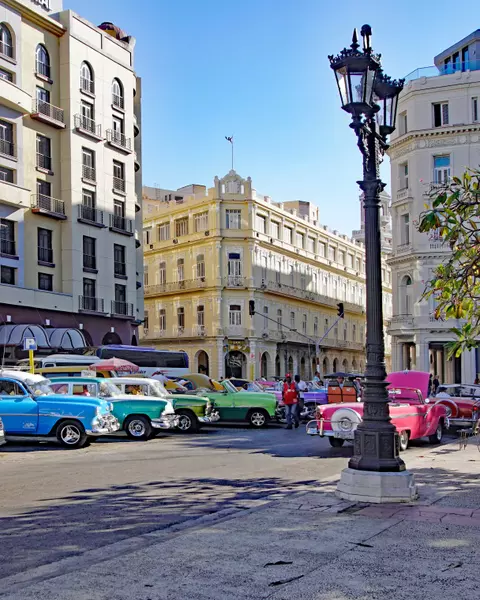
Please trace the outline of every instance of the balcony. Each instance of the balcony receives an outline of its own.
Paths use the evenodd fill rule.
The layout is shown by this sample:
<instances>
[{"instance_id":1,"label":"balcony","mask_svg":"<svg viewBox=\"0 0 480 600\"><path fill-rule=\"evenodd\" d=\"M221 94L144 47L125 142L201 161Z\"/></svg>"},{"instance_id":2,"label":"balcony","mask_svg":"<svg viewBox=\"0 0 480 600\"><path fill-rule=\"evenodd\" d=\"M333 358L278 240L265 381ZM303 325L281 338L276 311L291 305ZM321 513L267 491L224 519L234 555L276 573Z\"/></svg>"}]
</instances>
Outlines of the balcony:
<instances>
[{"instance_id":1,"label":"balcony","mask_svg":"<svg viewBox=\"0 0 480 600\"><path fill-rule=\"evenodd\" d=\"M0 100L3 105L25 115L31 113L32 103L32 96L20 87L5 79L0 78Z\"/></svg>"},{"instance_id":2,"label":"balcony","mask_svg":"<svg viewBox=\"0 0 480 600\"><path fill-rule=\"evenodd\" d=\"M113 176L113 191L116 192L120 193L123 195L127 194L126 193L126 184L125 179Z\"/></svg>"},{"instance_id":3,"label":"balcony","mask_svg":"<svg viewBox=\"0 0 480 600\"><path fill-rule=\"evenodd\" d=\"M14 240L2 239L0 241L0 255L7 257L15 257L16 255L16 245Z\"/></svg>"},{"instance_id":4,"label":"balcony","mask_svg":"<svg viewBox=\"0 0 480 600\"><path fill-rule=\"evenodd\" d=\"M205 278L201 278L199 279L186 280L145 286L144 293L145 297L154 296L169 293L174 293L180 291L186 291L202 289L208 287Z\"/></svg>"},{"instance_id":5,"label":"balcony","mask_svg":"<svg viewBox=\"0 0 480 600\"><path fill-rule=\"evenodd\" d=\"M451 62L447 65L433 66L418 68L410 73L405 78L405 83L424 77L427 78L432 77L443 76L462 72L475 71L480 69L480 61L475 59L463 62Z\"/></svg>"},{"instance_id":6,"label":"balcony","mask_svg":"<svg viewBox=\"0 0 480 600\"><path fill-rule=\"evenodd\" d=\"M143 338L146 339L152 339L163 338L167 337L167 333L165 329L161 330L150 330L152 329L145 330L144 328L144 333Z\"/></svg>"},{"instance_id":7,"label":"balcony","mask_svg":"<svg viewBox=\"0 0 480 600\"><path fill-rule=\"evenodd\" d=\"M100 313L104 313L104 302L103 298L99 298L88 296L79 296L79 310L84 311Z\"/></svg>"},{"instance_id":8,"label":"balcony","mask_svg":"<svg viewBox=\"0 0 480 600\"><path fill-rule=\"evenodd\" d=\"M94 95L95 91L95 88L94 81L90 79L84 77L80 77L80 90L85 93L90 95Z\"/></svg>"},{"instance_id":9,"label":"balcony","mask_svg":"<svg viewBox=\"0 0 480 600\"><path fill-rule=\"evenodd\" d=\"M10 157L11 157L15 158L16 154L15 153L15 147L14 143L8 140L4 139L0 139L0 154Z\"/></svg>"},{"instance_id":10,"label":"balcony","mask_svg":"<svg viewBox=\"0 0 480 600\"><path fill-rule=\"evenodd\" d=\"M98 124L93 120L85 116L77 113L74 117L74 124L76 131L85 135L93 138L98 141L103 140L101 132L101 124Z\"/></svg>"},{"instance_id":11,"label":"balcony","mask_svg":"<svg viewBox=\"0 0 480 600\"><path fill-rule=\"evenodd\" d=\"M406 244L401 244L396 247L394 251L395 255L402 255L410 253L412 250L412 244L410 243L404 243Z\"/></svg>"},{"instance_id":12,"label":"balcony","mask_svg":"<svg viewBox=\"0 0 480 600\"><path fill-rule=\"evenodd\" d=\"M223 286L227 288L247 288L247 280L245 277L237 276L229 275L231 276L224 277L223 280Z\"/></svg>"},{"instance_id":13,"label":"balcony","mask_svg":"<svg viewBox=\"0 0 480 600\"><path fill-rule=\"evenodd\" d=\"M94 167L86 165L82 165L82 179L88 181L86 182L96 183L96 170Z\"/></svg>"},{"instance_id":14,"label":"balcony","mask_svg":"<svg viewBox=\"0 0 480 600\"><path fill-rule=\"evenodd\" d=\"M37 152L36 157L36 165L37 169L38 169L45 172L49 174L52 174L52 160L51 156L45 155Z\"/></svg>"},{"instance_id":15,"label":"balcony","mask_svg":"<svg viewBox=\"0 0 480 600\"><path fill-rule=\"evenodd\" d=\"M129 318L133 318L134 314L133 313L133 303L128 303L124 301L119 301L115 300L111 302L111 313L112 315L128 317Z\"/></svg>"},{"instance_id":16,"label":"balcony","mask_svg":"<svg viewBox=\"0 0 480 600\"><path fill-rule=\"evenodd\" d=\"M197 324L193 326L193 336L198 336L202 337L207 335L207 330L205 325L203 325Z\"/></svg>"},{"instance_id":17,"label":"balcony","mask_svg":"<svg viewBox=\"0 0 480 600\"><path fill-rule=\"evenodd\" d=\"M395 196L394 202L399 202L412 197L412 193L410 188L406 187L405 187L398 190Z\"/></svg>"},{"instance_id":18,"label":"balcony","mask_svg":"<svg viewBox=\"0 0 480 600\"><path fill-rule=\"evenodd\" d=\"M33 107L31 117L32 118L50 125L59 129L64 129L66 126L64 120L64 110L51 104L37 99L33 103Z\"/></svg>"},{"instance_id":19,"label":"balcony","mask_svg":"<svg viewBox=\"0 0 480 600\"><path fill-rule=\"evenodd\" d=\"M127 138L123 133L112 129L106 129L107 142L109 145L126 153L132 153L131 142L131 138Z\"/></svg>"},{"instance_id":20,"label":"balcony","mask_svg":"<svg viewBox=\"0 0 480 600\"><path fill-rule=\"evenodd\" d=\"M134 235L133 228L133 221L122 216L114 215L110 215L109 222L110 223L109 228L112 231L124 235L132 237Z\"/></svg>"},{"instance_id":21,"label":"balcony","mask_svg":"<svg viewBox=\"0 0 480 600\"><path fill-rule=\"evenodd\" d=\"M178 337L189 337L187 336L186 335L186 331L185 327L180 325L177 325L173 327L173 336Z\"/></svg>"},{"instance_id":22,"label":"balcony","mask_svg":"<svg viewBox=\"0 0 480 600\"><path fill-rule=\"evenodd\" d=\"M126 271L126 265L124 262L114 261L114 276L117 277L123 278L127 278Z\"/></svg>"},{"instance_id":23,"label":"balcony","mask_svg":"<svg viewBox=\"0 0 480 600\"><path fill-rule=\"evenodd\" d=\"M123 111L124 109L124 100L123 96L113 93L112 94L112 106Z\"/></svg>"},{"instance_id":24,"label":"balcony","mask_svg":"<svg viewBox=\"0 0 480 600\"><path fill-rule=\"evenodd\" d=\"M37 247L37 258L38 262L43 264L44 265L48 265L52 266L54 264L53 261L53 249L48 247L39 247L41 246Z\"/></svg>"},{"instance_id":25,"label":"balcony","mask_svg":"<svg viewBox=\"0 0 480 600\"><path fill-rule=\"evenodd\" d=\"M395 328L395 326L406 327L413 327L414 323L414 317L410 314L401 314L392 316L391 321L390 327Z\"/></svg>"},{"instance_id":26,"label":"balcony","mask_svg":"<svg viewBox=\"0 0 480 600\"><path fill-rule=\"evenodd\" d=\"M62 201L43 194L34 194L31 198L31 209L33 213L40 214L59 220L66 220L67 218L65 211L65 203Z\"/></svg>"},{"instance_id":27,"label":"balcony","mask_svg":"<svg viewBox=\"0 0 480 600\"><path fill-rule=\"evenodd\" d=\"M105 227L104 222L104 214L101 210L85 205L78 205L78 221L85 224L92 226L103 228Z\"/></svg>"}]
</instances>

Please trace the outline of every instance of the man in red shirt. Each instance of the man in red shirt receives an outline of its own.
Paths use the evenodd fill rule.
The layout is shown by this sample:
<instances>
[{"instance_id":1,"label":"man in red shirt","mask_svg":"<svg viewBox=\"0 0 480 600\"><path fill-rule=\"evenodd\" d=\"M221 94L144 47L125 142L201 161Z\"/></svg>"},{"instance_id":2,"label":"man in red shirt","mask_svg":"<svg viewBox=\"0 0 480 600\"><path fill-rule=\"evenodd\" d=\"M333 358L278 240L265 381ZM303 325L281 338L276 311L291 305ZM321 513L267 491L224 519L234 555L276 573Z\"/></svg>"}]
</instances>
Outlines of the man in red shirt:
<instances>
[{"instance_id":1,"label":"man in red shirt","mask_svg":"<svg viewBox=\"0 0 480 600\"><path fill-rule=\"evenodd\" d=\"M282 396L285 408L287 423L286 429L292 429L292 417L295 423L295 428L298 428L299 422L297 412L298 393L296 384L292 380L291 375L287 374L283 385Z\"/></svg>"}]
</instances>

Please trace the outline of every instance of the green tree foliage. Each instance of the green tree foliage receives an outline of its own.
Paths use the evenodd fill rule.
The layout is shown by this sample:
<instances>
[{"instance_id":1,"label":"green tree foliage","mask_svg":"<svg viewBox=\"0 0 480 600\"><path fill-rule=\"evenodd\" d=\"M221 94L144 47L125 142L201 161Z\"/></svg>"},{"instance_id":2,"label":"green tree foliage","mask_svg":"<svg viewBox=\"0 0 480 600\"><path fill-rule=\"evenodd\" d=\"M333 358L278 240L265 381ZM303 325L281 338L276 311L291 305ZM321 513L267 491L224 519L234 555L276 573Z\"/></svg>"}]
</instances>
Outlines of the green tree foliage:
<instances>
[{"instance_id":1,"label":"green tree foliage","mask_svg":"<svg viewBox=\"0 0 480 600\"><path fill-rule=\"evenodd\" d=\"M418 226L419 232L433 232L444 245L450 248L451 253L445 261L435 269L431 280L427 282L423 298L428 299L433 296L436 301L435 318L439 320L462 319L452 330L456 336L456 340L449 344L449 354L459 356L462 352L480 346L480 328L480 170L468 169L461 178L455 177L446 185L432 189L429 202L420 216Z\"/></svg>"}]
</instances>

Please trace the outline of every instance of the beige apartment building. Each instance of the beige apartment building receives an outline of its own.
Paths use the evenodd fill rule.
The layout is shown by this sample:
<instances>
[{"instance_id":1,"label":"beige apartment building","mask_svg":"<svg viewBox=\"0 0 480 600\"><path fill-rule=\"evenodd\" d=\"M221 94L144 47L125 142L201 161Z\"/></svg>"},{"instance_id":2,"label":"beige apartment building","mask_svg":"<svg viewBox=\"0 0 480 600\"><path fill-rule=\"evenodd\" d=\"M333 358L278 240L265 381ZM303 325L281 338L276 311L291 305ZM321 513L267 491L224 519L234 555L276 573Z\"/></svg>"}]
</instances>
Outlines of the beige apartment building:
<instances>
[{"instance_id":1,"label":"beige apartment building","mask_svg":"<svg viewBox=\"0 0 480 600\"><path fill-rule=\"evenodd\" d=\"M426 282L432 278L435 267L446 260L450 251L448 245L443 245L440 232L420 233L416 226L419 216L428 204L430 191L440 186L454 176L461 176L467 167L478 168L480 163L480 29L435 56L433 66L418 69L409 74L403 91L399 99L397 128L391 139L389 153L391 161L393 233L393 250L389 260L393 278L393 316L389 331L392 337L392 361L394 369L415 369L437 374L444 383L473 383L480 370L480 355L478 350L464 353L452 360L448 358L447 344L456 338L450 329L459 325L455 320L437 321L434 316L435 299L421 300Z\"/></svg>"},{"instance_id":2,"label":"beige apartment building","mask_svg":"<svg viewBox=\"0 0 480 600\"><path fill-rule=\"evenodd\" d=\"M142 344L165 349L185 350L189 355L191 370L196 371L203 366L213 377L238 376L250 378L280 376L287 372L298 373L308 379L317 368L324 374L337 370L363 372L365 365L365 254L363 245L320 224L317 208L308 202L295 201L278 204L253 190L251 178L244 179L232 170L223 178L216 177L212 189L198 184L174 190L144 187L143 200L144 224L145 319ZM390 318L391 308L390 271L383 263L385 320ZM344 303L345 317L336 323L338 302ZM255 301L255 317L249 315L249 301ZM319 341L320 351L316 357L316 345Z\"/></svg>"},{"instance_id":3,"label":"beige apartment building","mask_svg":"<svg viewBox=\"0 0 480 600\"><path fill-rule=\"evenodd\" d=\"M138 323L143 319L142 252L137 232L141 228L140 115L140 84L133 67L135 40L111 24L93 25L70 10L62 11L62 0L0 0L0 220L1 224L0 281L0 348L10 362L21 355L23 337L36 337L40 352L60 351L105 343L130 343L136 340Z\"/></svg>"}]
</instances>

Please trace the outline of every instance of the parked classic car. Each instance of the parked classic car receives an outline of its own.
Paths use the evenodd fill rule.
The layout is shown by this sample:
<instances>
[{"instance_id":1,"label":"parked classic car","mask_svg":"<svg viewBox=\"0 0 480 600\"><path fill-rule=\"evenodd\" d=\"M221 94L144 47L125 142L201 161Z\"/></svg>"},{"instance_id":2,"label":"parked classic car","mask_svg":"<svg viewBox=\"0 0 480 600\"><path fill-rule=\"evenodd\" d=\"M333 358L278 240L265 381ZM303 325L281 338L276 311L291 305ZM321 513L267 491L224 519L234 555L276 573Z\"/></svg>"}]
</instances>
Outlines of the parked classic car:
<instances>
[{"instance_id":1,"label":"parked classic car","mask_svg":"<svg viewBox=\"0 0 480 600\"><path fill-rule=\"evenodd\" d=\"M111 404L107 401L92 397L80 400L75 397L56 394L48 381L41 375L18 371L2 370L0 374L0 416L3 421L6 436L12 438L56 438L64 448L80 448L88 444L88 436L97 436L112 433L119 429L119 422L111 413Z\"/></svg>"},{"instance_id":2,"label":"parked classic car","mask_svg":"<svg viewBox=\"0 0 480 600\"><path fill-rule=\"evenodd\" d=\"M1 418L0 419L0 446L4 445L6 443L5 436L5 432L3 422Z\"/></svg>"},{"instance_id":3,"label":"parked classic car","mask_svg":"<svg viewBox=\"0 0 480 600\"><path fill-rule=\"evenodd\" d=\"M51 385L57 394L73 395L78 398L99 398L108 400L113 406L112 411L114 416L118 419L120 426L126 433L128 437L134 440L148 440L156 430L173 429L178 425L178 418L175 414L172 402L167 399L162 399L145 396L134 396L123 394L109 379L89 377L64 377L51 379Z\"/></svg>"},{"instance_id":4,"label":"parked classic car","mask_svg":"<svg viewBox=\"0 0 480 600\"><path fill-rule=\"evenodd\" d=\"M410 371L391 373L388 377L390 402L389 406L391 419L399 434L401 450L406 450L410 440L427 437L432 444L441 442L444 429L449 427L449 422L445 406L425 398L427 394L429 373ZM317 412L317 418L307 424L307 434L312 435L327 436L332 447L341 447L346 440L353 441L355 430L362 421L364 406L363 401L354 403L330 404L320 407Z\"/></svg>"},{"instance_id":5,"label":"parked classic car","mask_svg":"<svg viewBox=\"0 0 480 600\"><path fill-rule=\"evenodd\" d=\"M252 426L258 428L266 426L271 418L275 417L276 399L273 394L265 392L259 393L243 391L239 392L227 379L219 383L203 374L190 374L183 377L198 394L208 397L215 402L215 407L219 412L221 421L246 421Z\"/></svg>"},{"instance_id":6,"label":"parked classic car","mask_svg":"<svg viewBox=\"0 0 480 600\"><path fill-rule=\"evenodd\" d=\"M435 401L444 405L447 411L451 426L460 427L466 427L474 425L480 416L480 386L476 385L454 384L440 385L434 398Z\"/></svg>"},{"instance_id":7,"label":"parked classic car","mask_svg":"<svg viewBox=\"0 0 480 600\"><path fill-rule=\"evenodd\" d=\"M307 391L304 392L304 407L301 416L302 419L314 419L318 405L325 404L327 403L327 392L326 388L321 386L315 382L307 382ZM283 382L278 382L275 387L275 395L278 401L276 412L276 419L278 423L286 423L285 408L282 396Z\"/></svg>"},{"instance_id":8,"label":"parked classic car","mask_svg":"<svg viewBox=\"0 0 480 600\"><path fill-rule=\"evenodd\" d=\"M130 395L140 395L168 400L172 402L175 412L178 417L178 423L177 428L184 433L192 433L198 431L201 425L215 422L219 420L220 416L214 405L214 401L208 398L195 395L182 394L178 395L169 393L161 382L155 379L147 378L123 377L120 377L109 380L118 387L123 394Z\"/></svg>"}]
</instances>

